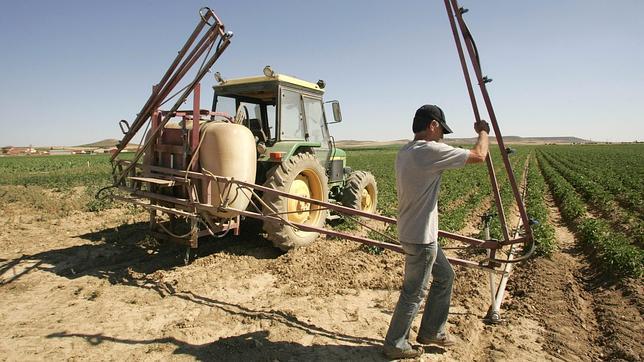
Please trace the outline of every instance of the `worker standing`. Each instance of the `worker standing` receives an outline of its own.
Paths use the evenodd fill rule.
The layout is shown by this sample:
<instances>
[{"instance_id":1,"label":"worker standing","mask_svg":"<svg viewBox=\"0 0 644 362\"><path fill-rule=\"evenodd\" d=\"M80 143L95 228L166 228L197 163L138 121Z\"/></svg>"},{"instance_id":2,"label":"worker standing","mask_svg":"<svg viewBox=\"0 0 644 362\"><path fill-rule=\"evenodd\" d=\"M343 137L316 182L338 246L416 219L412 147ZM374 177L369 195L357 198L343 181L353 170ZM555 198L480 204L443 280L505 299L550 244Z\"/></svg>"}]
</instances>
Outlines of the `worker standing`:
<instances>
[{"instance_id":1,"label":"worker standing","mask_svg":"<svg viewBox=\"0 0 644 362\"><path fill-rule=\"evenodd\" d=\"M432 344L447 347L455 343L445 329L450 304L454 273L446 257L438 244L438 201L441 177L444 170L462 167L466 164L483 162L487 156L489 126L486 121L475 122L474 129L479 136L473 150L455 148L440 142L444 134L452 133L446 122L444 113L437 105L424 105L416 111L413 121L414 140L402 147L397 156L395 168L398 197L398 236L405 253L405 265L402 289L384 343L384 352L386 356L393 359L419 357L423 352L423 348L412 347L408 340L411 326L426 293L430 275L432 280L416 341L421 344Z\"/></svg>"}]
</instances>

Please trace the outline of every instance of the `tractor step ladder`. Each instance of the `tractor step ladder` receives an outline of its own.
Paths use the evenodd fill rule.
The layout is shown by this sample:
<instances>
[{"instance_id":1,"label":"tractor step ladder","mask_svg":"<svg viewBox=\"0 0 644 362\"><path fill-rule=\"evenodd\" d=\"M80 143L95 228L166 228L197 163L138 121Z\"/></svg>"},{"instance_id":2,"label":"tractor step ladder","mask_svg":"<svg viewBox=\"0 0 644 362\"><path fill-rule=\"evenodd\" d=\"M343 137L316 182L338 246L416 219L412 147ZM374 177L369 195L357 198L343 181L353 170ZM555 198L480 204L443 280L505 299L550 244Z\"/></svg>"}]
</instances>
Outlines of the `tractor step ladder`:
<instances>
[{"instance_id":1,"label":"tractor step ladder","mask_svg":"<svg viewBox=\"0 0 644 362\"><path fill-rule=\"evenodd\" d=\"M170 187L175 186L176 182L175 180L169 180L161 178L143 177L130 176L128 179L134 181L145 182L165 187Z\"/></svg>"}]
</instances>

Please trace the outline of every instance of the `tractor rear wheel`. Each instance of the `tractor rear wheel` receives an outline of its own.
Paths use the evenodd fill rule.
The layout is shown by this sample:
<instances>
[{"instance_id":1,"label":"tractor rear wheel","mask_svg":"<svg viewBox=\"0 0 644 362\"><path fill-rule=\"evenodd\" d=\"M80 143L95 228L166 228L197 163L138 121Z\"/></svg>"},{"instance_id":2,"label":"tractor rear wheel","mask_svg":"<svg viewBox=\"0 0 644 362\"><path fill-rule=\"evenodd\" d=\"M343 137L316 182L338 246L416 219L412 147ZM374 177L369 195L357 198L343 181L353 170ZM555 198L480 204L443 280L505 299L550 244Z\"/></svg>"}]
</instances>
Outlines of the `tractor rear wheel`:
<instances>
[{"instance_id":1,"label":"tractor rear wheel","mask_svg":"<svg viewBox=\"0 0 644 362\"><path fill-rule=\"evenodd\" d=\"M324 170L314 155L307 153L300 153L293 156L286 161L272 168L267 175L267 180L264 186L280 191L325 202L328 202L328 179ZM266 216L273 214L292 223L296 223L316 227L324 227L328 210L320 210L317 205L280 196L266 191L262 198L265 204L263 212ZM285 251L298 247L308 245L317 238L318 233L298 230L288 224L271 221L264 221L263 228L274 245Z\"/></svg>"},{"instance_id":2,"label":"tractor rear wheel","mask_svg":"<svg viewBox=\"0 0 644 362\"><path fill-rule=\"evenodd\" d=\"M375 213L377 204L377 184L375 178L371 173L364 171L353 171L347 178L342 197L342 204L347 207L371 213Z\"/></svg>"}]
</instances>

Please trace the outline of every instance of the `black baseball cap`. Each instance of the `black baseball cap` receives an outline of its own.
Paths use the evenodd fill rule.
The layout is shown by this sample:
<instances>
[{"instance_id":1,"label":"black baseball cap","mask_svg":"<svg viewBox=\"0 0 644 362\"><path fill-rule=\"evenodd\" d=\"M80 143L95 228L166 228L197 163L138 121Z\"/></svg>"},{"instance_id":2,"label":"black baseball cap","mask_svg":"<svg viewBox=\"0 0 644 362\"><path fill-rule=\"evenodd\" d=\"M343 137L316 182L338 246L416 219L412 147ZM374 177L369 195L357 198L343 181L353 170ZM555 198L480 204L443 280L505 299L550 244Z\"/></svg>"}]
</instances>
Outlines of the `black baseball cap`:
<instances>
[{"instance_id":1,"label":"black baseball cap","mask_svg":"<svg viewBox=\"0 0 644 362\"><path fill-rule=\"evenodd\" d=\"M413 121L412 129L414 133L418 133L426 128L428 124L430 124L432 120L435 120L442 126L444 134L449 134L454 132L447 125L444 113L441 108L435 105L426 104L420 107L416 112Z\"/></svg>"}]
</instances>

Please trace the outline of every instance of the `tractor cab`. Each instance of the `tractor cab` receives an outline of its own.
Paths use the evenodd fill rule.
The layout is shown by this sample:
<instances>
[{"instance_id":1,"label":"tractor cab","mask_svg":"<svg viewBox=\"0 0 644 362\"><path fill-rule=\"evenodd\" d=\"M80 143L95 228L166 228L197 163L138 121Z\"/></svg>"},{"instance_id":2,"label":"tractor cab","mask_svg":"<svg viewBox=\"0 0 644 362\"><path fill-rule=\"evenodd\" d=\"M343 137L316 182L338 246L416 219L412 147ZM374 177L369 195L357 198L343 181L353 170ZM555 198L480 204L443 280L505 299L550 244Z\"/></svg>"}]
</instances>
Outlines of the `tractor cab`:
<instances>
[{"instance_id":1,"label":"tractor cab","mask_svg":"<svg viewBox=\"0 0 644 362\"><path fill-rule=\"evenodd\" d=\"M256 139L258 163L257 183L264 184L266 172L277 163L284 162L297 153L311 152L327 172L330 183L343 181L345 154L342 150L336 149L329 133L323 98L324 90L324 81L313 83L275 72L267 66L264 70L265 75L225 80L216 74L219 84L214 86L213 111L235 114L237 120L250 129ZM331 101L334 124L341 121L340 107L337 101Z\"/></svg>"},{"instance_id":2,"label":"tractor cab","mask_svg":"<svg viewBox=\"0 0 644 362\"><path fill-rule=\"evenodd\" d=\"M262 196L263 213L285 217L286 223L264 222L263 228L275 245L285 250L306 245L317 237L319 228L323 227L329 211L303 200L310 199L326 202L331 199L348 207L373 213L376 209L377 189L375 178L368 171L353 171L346 166L346 153L336 147L329 133L328 124L341 122L341 113L338 101L325 102L331 104L334 122L328 122L323 101L324 81L313 83L274 72L268 65L261 76L225 80L216 72L215 77L219 84L214 87L213 111L235 114L235 123L241 123L251 131L255 139L257 154L257 169L255 183L268 188L303 198L299 200L292 200L267 192ZM294 223L314 228L308 231L298 230L287 224Z\"/></svg>"}]
</instances>

